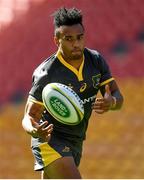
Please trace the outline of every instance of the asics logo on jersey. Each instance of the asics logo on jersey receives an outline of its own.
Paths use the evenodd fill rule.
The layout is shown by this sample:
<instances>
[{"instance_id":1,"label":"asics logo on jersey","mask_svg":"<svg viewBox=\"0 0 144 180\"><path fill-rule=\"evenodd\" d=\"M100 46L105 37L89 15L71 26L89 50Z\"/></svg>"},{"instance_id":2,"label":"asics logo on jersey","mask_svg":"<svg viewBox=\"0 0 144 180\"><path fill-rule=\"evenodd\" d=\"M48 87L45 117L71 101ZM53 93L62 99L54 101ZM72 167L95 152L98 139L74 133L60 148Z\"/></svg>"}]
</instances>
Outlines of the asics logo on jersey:
<instances>
[{"instance_id":1,"label":"asics logo on jersey","mask_svg":"<svg viewBox=\"0 0 144 180\"><path fill-rule=\"evenodd\" d=\"M83 83L82 87L80 88L80 92L82 92L86 89L87 85L86 83Z\"/></svg>"},{"instance_id":2,"label":"asics logo on jersey","mask_svg":"<svg viewBox=\"0 0 144 180\"><path fill-rule=\"evenodd\" d=\"M93 86L94 88L98 89L99 87L100 82L101 74L96 74L98 75L92 76Z\"/></svg>"}]
</instances>

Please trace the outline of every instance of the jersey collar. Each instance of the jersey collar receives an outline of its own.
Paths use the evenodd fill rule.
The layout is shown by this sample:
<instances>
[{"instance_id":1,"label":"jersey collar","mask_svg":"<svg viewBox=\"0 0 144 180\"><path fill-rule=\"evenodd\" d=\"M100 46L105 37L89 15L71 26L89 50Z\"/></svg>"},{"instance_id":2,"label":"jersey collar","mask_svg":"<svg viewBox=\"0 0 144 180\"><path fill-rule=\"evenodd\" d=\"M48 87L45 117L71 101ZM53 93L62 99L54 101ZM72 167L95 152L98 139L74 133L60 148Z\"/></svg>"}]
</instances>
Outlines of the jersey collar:
<instances>
[{"instance_id":1,"label":"jersey collar","mask_svg":"<svg viewBox=\"0 0 144 180\"><path fill-rule=\"evenodd\" d=\"M84 53L83 56L83 60L80 66L79 70L78 70L74 67L64 60L60 52L61 51L57 51L56 56L62 64L72 71L77 77L79 81L82 81L83 79L83 73L82 75L84 64Z\"/></svg>"}]
</instances>

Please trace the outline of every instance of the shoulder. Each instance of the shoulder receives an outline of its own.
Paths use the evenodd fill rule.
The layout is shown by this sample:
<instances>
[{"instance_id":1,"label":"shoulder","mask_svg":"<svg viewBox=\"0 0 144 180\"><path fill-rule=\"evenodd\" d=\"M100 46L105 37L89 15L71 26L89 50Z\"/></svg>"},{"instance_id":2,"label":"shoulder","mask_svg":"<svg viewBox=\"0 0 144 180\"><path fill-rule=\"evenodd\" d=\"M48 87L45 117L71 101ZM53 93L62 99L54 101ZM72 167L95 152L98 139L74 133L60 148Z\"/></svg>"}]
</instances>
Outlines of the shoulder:
<instances>
[{"instance_id":1,"label":"shoulder","mask_svg":"<svg viewBox=\"0 0 144 180\"><path fill-rule=\"evenodd\" d=\"M88 58L96 65L100 65L106 62L105 61L105 60L101 54L96 50L91 49L87 48L84 49L84 54L86 58Z\"/></svg>"},{"instance_id":2,"label":"shoulder","mask_svg":"<svg viewBox=\"0 0 144 180\"><path fill-rule=\"evenodd\" d=\"M34 71L32 77L33 75L33 80L36 81L39 79L40 79L45 76L49 73L50 68L54 62L56 58L55 54L53 54L53 55L44 60Z\"/></svg>"},{"instance_id":3,"label":"shoulder","mask_svg":"<svg viewBox=\"0 0 144 180\"><path fill-rule=\"evenodd\" d=\"M100 70L101 73L103 73L107 71L110 71L109 66L106 60L105 59L98 51L86 48L85 47L85 52L86 58L89 57L89 59L94 67Z\"/></svg>"},{"instance_id":4,"label":"shoulder","mask_svg":"<svg viewBox=\"0 0 144 180\"><path fill-rule=\"evenodd\" d=\"M96 50L91 49L87 48L84 49L84 54L85 56L90 58L90 59L96 63L100 63L101 61L105 61L102 55Z\"/></svg>"},{"instance_id":5,"label":"shoulder","mask_svg":"<svg viewBox=\"0 0 144 180\"><path fill-rule=\"evenodd\" d=\"M91 49L87 48L84 49L84 54L87 55L94 56L96 58L97 56L97 59L100 55L100 53L96 50Z\"/></svg>"}]
</instances>

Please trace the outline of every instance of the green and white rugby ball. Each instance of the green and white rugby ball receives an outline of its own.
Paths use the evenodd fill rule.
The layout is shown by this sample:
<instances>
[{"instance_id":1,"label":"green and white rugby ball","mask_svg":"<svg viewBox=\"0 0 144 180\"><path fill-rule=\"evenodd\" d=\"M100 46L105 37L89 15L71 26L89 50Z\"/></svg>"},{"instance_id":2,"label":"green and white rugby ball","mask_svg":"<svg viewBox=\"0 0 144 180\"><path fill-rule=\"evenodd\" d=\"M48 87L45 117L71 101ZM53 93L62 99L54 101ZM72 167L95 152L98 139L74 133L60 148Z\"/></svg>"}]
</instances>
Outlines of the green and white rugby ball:
<instances>
[{"instance_id":1,"label":"green and white rugby ball","mask_svg":"<svg viewBox=\"0 0 144 180\"><path fill-rule=\"evenodd\" d=\"M80 123L83 119L84 115L84 107L80 98L72 89L65 85L60 83L51 83L47 85L46 85L43 90L42 93L42 97L44 105L48 112L58 121L64 124L71 125L76 125Z\"/></svg>"}]
</instances>

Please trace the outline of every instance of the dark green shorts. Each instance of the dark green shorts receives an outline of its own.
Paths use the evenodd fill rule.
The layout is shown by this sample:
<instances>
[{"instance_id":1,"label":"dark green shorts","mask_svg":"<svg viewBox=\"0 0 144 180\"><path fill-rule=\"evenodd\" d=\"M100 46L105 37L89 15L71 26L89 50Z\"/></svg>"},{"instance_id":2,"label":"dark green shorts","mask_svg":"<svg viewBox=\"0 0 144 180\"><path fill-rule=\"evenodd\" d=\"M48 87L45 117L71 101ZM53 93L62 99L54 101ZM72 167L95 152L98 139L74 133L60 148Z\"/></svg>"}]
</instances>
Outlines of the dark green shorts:
<instances>
[{"instance_id":1,"label":"dark green shorts","mask_svg":"<svg viewBox=\"0 0 144 180\"><path fill-rule=\"evenodd\" d=\"M78 141L71 141L71 142L65 139L59 137L55 135L52 135L51 140L50 139L49 143L45 142L40 142L40 140L38 139L34 139L33 137L32 144L32 151L35 158L35 163L34 170L38 171L39 170L43 170L43 168L49 165L49 164L62 157L69 156L73 157L76 165L77 167L80 163L80 161L82 153L82 141L76 142Z\"/></svg>"}]
</instances>

